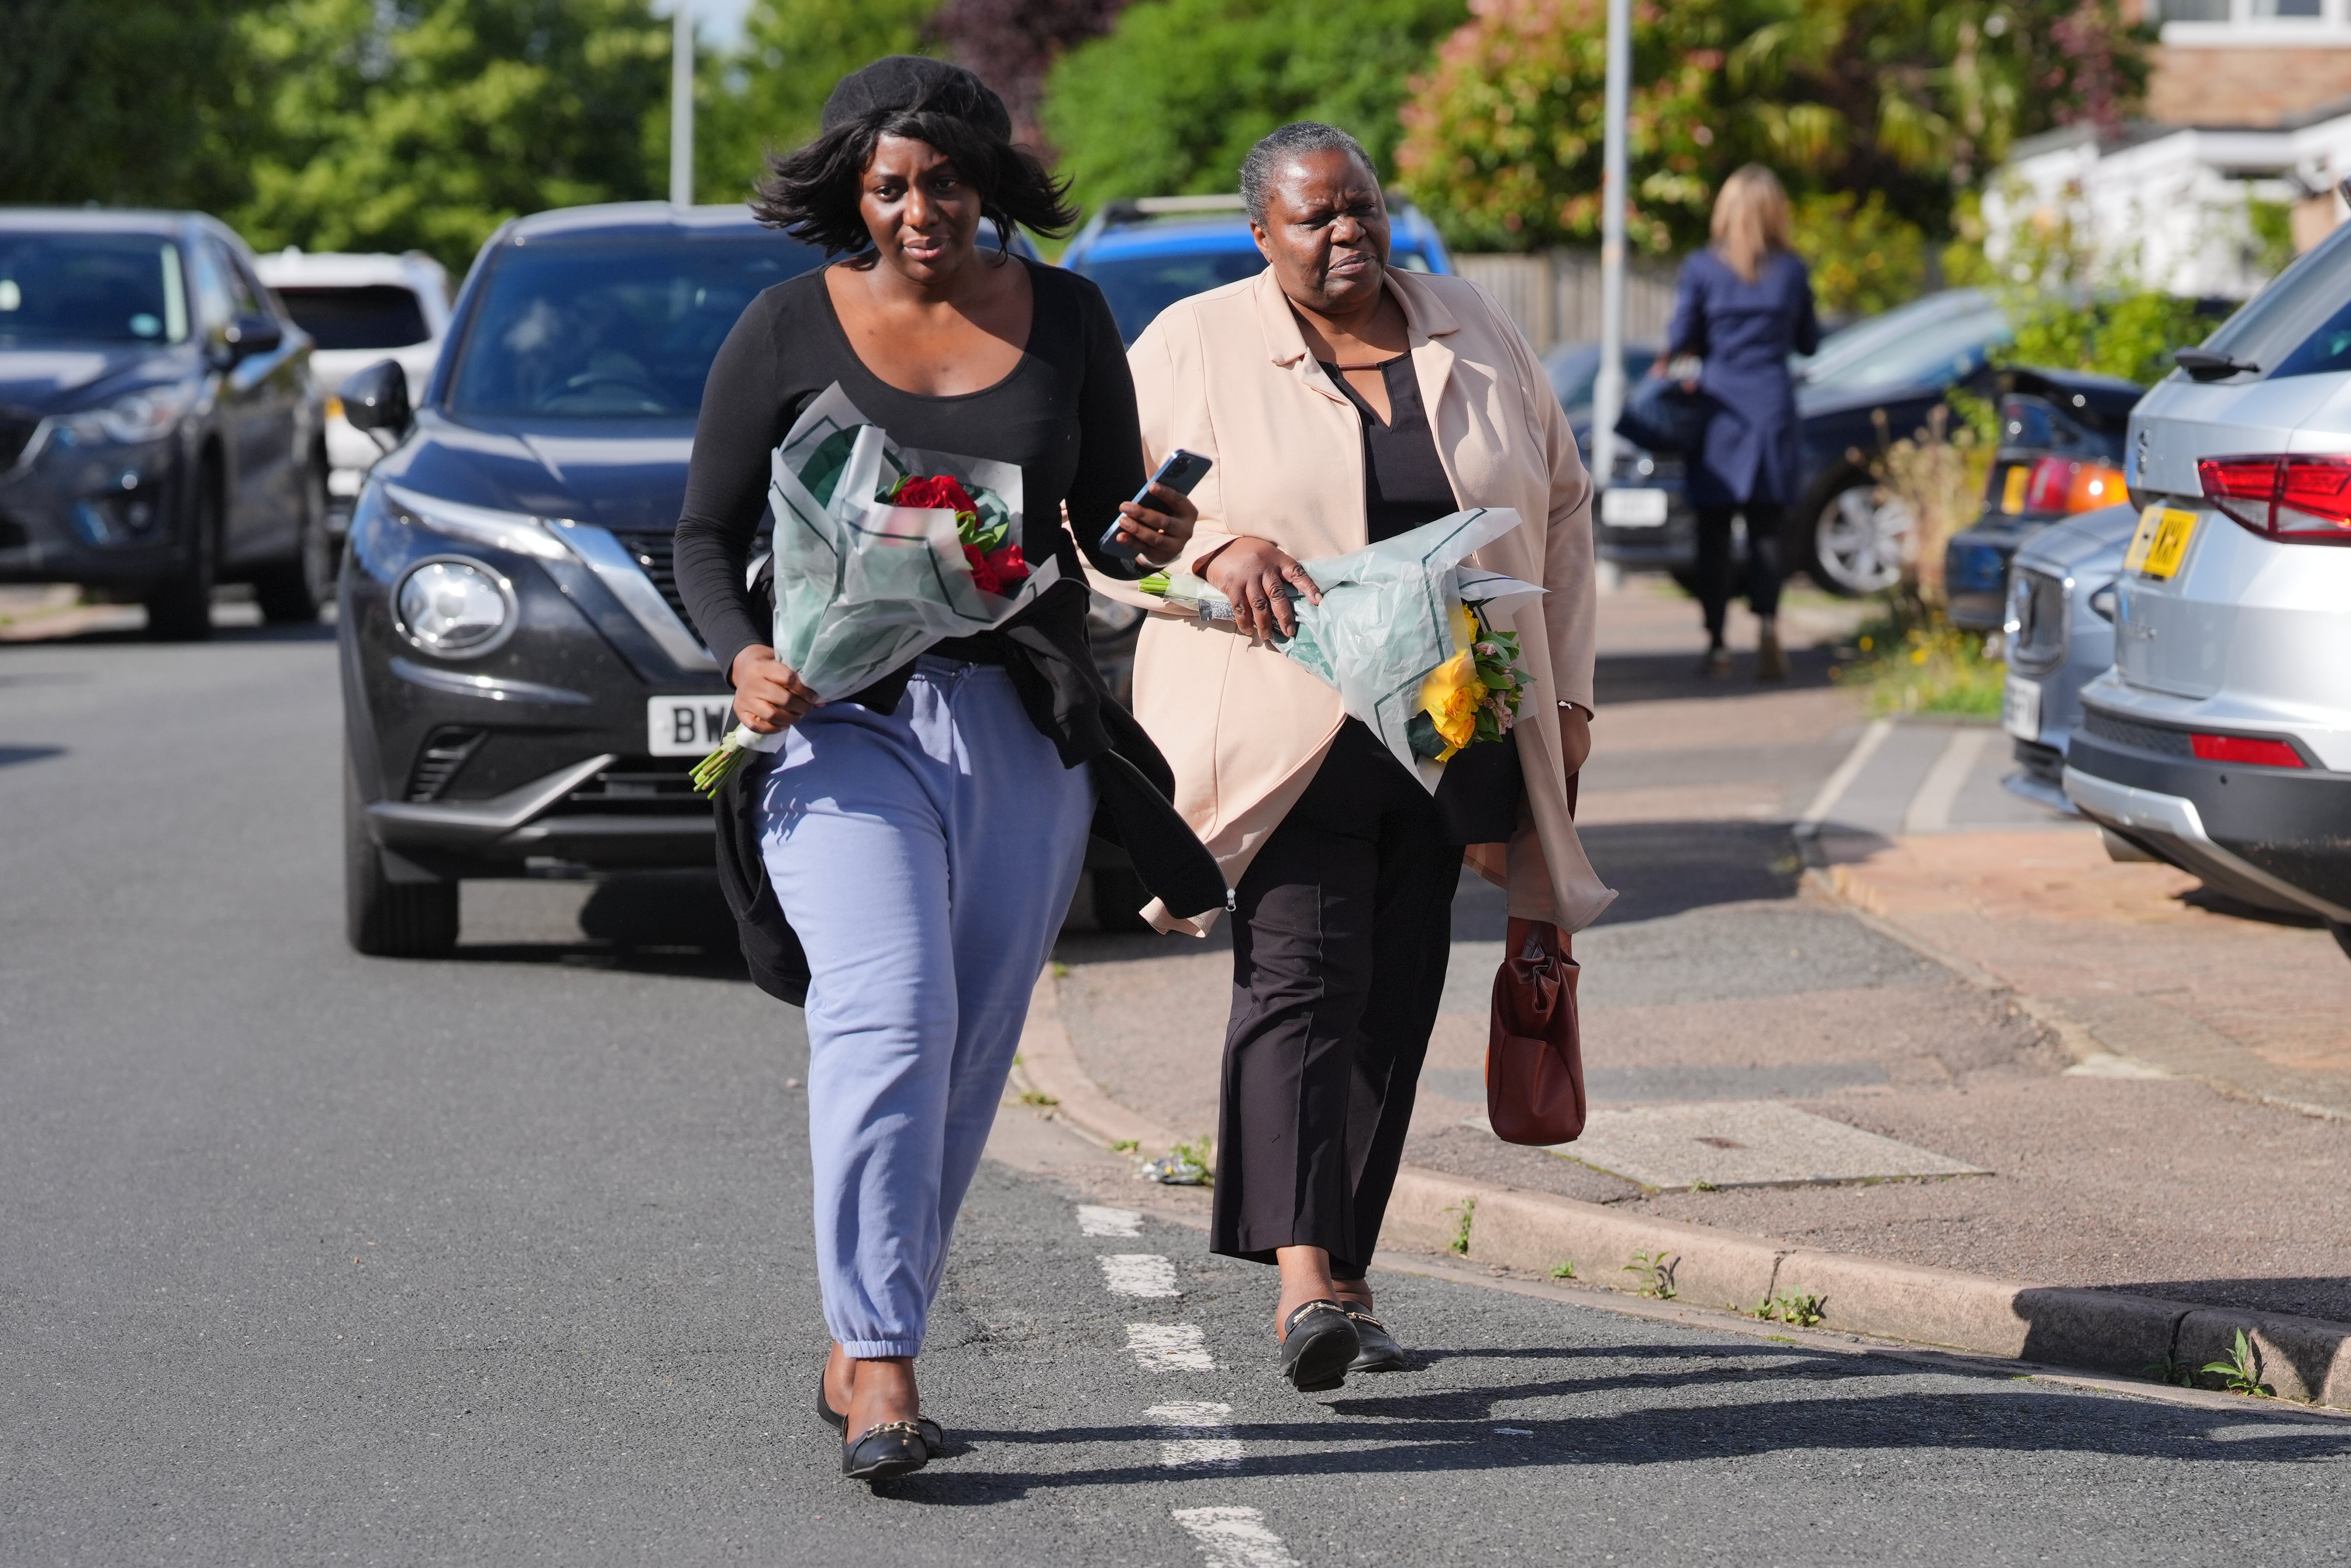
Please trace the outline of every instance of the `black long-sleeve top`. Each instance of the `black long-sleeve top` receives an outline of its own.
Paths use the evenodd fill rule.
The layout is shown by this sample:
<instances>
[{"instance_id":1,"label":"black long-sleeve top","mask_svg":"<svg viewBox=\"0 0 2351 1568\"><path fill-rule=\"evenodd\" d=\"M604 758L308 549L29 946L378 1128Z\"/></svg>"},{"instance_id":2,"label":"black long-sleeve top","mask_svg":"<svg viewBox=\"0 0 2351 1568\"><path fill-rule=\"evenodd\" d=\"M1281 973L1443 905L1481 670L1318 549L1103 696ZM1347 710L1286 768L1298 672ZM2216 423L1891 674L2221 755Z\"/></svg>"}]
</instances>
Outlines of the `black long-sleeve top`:
<instances>
[{"instance_id":1,"label":"black long-sleeve top","mask_svg":"<svg viewBox=\"0 0 2351 1568\"><path fill-rule=\"evenodd\" d=\"M716 356L701 408L675 545L675 580L694 622L724 672L745 647L771 640L768 610L745 587L746 566L767 501L771 454L810 401L837 381L858 409L901 444L1019 464L1023 472L1022 552L1032 563L1059 556L1065 577L993 638L1017 645L1044 642L1091 669L1082 576L1061 508L1094 564L1125 576L1098 554L1098 539L1144 481L1144 461L1133 381L1113 317L1097 285L1071 272L1025 262L1033 289L1032 327L1022 358L1005 379L981 391L944 397L906 392L883 382L858 358L840 321L820 269L763 291L746 310ZM1066 709L1082 696L1067 689L1027 704L1040 729L1061 742L1071 762ZM972 639L940 646L952 654ZM1049 723L1040 701L1060 717Z\"/></svg>"}]
</instances>

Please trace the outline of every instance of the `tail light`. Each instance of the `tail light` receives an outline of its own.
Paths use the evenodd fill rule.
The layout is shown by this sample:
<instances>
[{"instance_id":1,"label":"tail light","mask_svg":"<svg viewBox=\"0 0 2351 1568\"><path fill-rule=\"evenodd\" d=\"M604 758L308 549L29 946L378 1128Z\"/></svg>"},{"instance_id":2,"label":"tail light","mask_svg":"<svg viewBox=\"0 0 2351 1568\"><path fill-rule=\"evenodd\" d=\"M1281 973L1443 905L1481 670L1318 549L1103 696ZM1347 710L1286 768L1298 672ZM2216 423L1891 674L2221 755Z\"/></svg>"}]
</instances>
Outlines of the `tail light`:
<instances>
[{"instance_id":1,"label":"tail light","mask_svg":"<svg viewBox=\"0 0 2351 1568\"><path fill-rule=\"evenodd\" d=\"M2203 493L2217 509L2253 533L2283 542L2351 545L2351 456L2279 455L2224 456L2199 460L2198 469Z\"/></svg>"},{"instance_id":2,"label":"tail light","mask_svg":"<svg viewBox=\"0 0 2351 1568\"><path fill-rule=\"evenodd\" d=\"M2003 509L2031 513L2080 513L2116 504L2125 499L2126 488L2123 472L2107 464L2051 456L2039 459L2025 471L2020 506Z\"/></svg>"},{"instance_id":3,"label":"tail light","mask_svg":"<svg viewBox=\"0 0 2351 1568\"><path fill-rule=\"evenodd\" d=\"M2292 743L2283 740L2196 732L2190 738L2192 755L2202 761L2300 769L2307 765Z\"/></svg>"}]
</instances>

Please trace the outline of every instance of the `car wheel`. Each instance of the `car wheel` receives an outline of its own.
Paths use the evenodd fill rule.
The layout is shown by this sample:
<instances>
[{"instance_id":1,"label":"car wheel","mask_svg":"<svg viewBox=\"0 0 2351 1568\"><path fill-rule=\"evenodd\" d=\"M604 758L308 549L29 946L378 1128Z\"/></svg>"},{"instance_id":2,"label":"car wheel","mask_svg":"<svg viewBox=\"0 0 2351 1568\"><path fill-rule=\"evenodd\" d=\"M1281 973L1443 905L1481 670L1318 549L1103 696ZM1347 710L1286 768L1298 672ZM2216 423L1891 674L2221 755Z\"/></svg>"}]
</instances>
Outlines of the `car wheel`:
<instances>
[{"instance_id":1,"label":"car wheel","mask_svg":"<svg viewBox=\"0 0 2351 1568\"><path fill-rule=\"evenodd\" d=\"M208 462L199 472L192 517L189 557L176 575L151 587L144 599L150 638L163 641L201 641L211 638L211 600L216 575L222 507L219 472Z\"/></svg>"},{"instance_id":2,"label":"car wheel","mask_svg":"<svg viewBox=\"0 0 2351 1568\"><path fill-rule=\"evenodd\" d=\"M344 763L344 818L347 938L353 950L368 956L412 958L445 957L455 949L459 929L459 884L454 880L427 883L393 882L386 877L381 850L367 829L352 763L347 753Z\"/></svg>"},{"instance_id":3,"label":"car wheel","mask_svg":"<svg viewBox=\"0 0 2351 1568\"><path fill-rule=\"evenodd\" d=\"M1842 597L1859 597L1885 590L1898 583L1914 522L1908 508L1873 482L1863 480L1833 491L1817 512L1805 555L1808 572L1820 587Z\"/></svg>"},{"instance_id":4,"label":"car wheel","mask_svg":"<svg viewBox=\"0 0 2351 1568\"><path fill-rule=\"evenodd\" d=\"M262 568L254 578L255 597L265 622L273 625L315 623L324 604L332 597L335 569L334 541L327 527L327 490L323 460L314 460L305 475L303 507L296 549L291 557Z\"/></svg>"}]
</instances>

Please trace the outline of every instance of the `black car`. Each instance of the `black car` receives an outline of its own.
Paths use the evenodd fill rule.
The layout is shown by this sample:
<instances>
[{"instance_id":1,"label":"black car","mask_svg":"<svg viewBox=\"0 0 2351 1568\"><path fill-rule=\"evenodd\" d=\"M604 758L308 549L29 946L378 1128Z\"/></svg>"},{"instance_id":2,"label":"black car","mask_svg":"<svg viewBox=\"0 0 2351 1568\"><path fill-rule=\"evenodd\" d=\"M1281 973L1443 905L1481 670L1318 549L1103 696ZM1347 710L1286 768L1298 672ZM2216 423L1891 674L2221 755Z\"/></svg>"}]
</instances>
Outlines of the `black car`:
<instances>
[{"instance_id":1,"label":"black car","mask_svg":"<svg viewBox=\"0 0 2351 1568\"><path fill-rule=\"evenodd\" d=\"M199 213L0 209L0 582L77 584L145 604L152 635L180 640L209 636L212 590L217 582L249 581L266 620L313 620L331 587L322 404L309 371L310 343L256 278L251 253L229 228Z\"/></svg>"},{"instance_id":2,"label":"black car","mask_svg":"<svg viewBox=\"0 0 2351 1568\"><path fill-rule=\"evenodd\" d=\"M399 364L387 359L346 379L340 396L353 426L398 436L400 444L371 469L355 504L340 580L339 637L345 705L347 928L351 946L370 955L431 956L455 947L462 880L713 865L714 816L687 774L732 724L730 688L689 625L672 575L673 534L684 497L692 436L710 362L742 311L761 290L821 265L822 253L757 225L743 209L637 203L557 211L508 223L486 243L464 286L434 375L413 411ZM1144 900L1126 862L1096 846L1091 895L1107 925ZM1134 630L1118 618L1100 656L1115 683L1130 661Z\"/></svg>"},{"instance_id":3,"label":"black car","mask_svg":"<svg viewBox=\"0 0 2351 1568\"><path fill-rule=\"evenodd\" d=\"M1842 329L1824 339L1817 355L1795 366L1802 487L1788 515L1785 559L1791 571L1803 571L1824 589L1847 596L1876 592L1897 581L1908 516L1886 500L1866 465L1887 441L1913 434L1954 386L1990 393L1989 355L2011 334L1995 299L1976 289L1940 292ZM1602 559L1687 574L1696 563L1696 517L1684 499L1682 457L1641 450L1619 440L1611 480L1595 517L1595 539ZM1588 407L1576 431L1589 454Z\"/></svg>"},{"instance_id":4,"label":"black car","mask_svg":"<svg viewBox=\"0 0 2351 1568\"><path fill-rule=\"evenodd\" d=\"M2008 578L2011 563L2022 544L2058 520L2125 502L2124 446L2130 411L2146 391L2139 383L2091 373L2017 369L2001 373L2000 443L1988 476L1984 513L1975 524L1953 535L1945 547L1945 586L1950 618L1959 627L1986 632L2001 630L2009 619Z\"/></svg>"}]
</instances>

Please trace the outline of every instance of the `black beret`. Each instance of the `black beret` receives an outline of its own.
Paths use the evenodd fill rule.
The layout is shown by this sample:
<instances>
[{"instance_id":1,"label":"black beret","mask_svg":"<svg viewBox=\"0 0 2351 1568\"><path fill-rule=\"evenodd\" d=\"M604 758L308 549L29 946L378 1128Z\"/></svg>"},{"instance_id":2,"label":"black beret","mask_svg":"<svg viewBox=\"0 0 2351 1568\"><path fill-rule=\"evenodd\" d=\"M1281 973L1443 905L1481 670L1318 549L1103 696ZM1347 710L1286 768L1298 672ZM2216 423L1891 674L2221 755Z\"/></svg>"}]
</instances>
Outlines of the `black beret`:
<instances>
[{"instance_id":1,"label":"black beret","mask_svg":"<svg viewBox=\"0 0 2351 1568\"><path fill-rule=\"evenodd\" d=\"M888 56L839 80L821 110L821 129L828 132L845 123L877 113L917 108L958 118L1007 140L1011 135L1011 119L1003 100L973 72L945 61L919 56Z\"/></svg>"}]
</instances>

